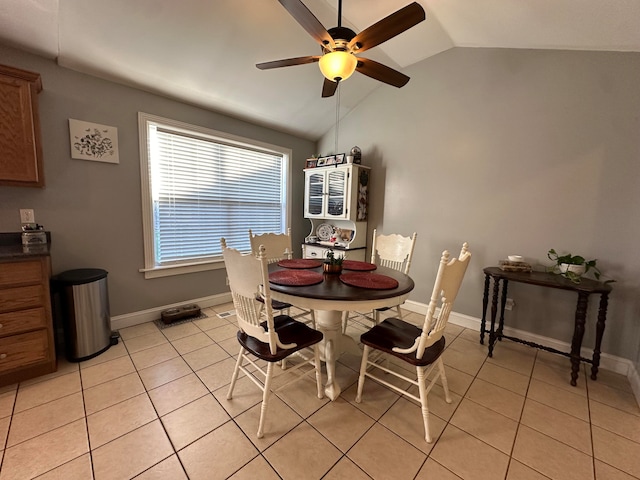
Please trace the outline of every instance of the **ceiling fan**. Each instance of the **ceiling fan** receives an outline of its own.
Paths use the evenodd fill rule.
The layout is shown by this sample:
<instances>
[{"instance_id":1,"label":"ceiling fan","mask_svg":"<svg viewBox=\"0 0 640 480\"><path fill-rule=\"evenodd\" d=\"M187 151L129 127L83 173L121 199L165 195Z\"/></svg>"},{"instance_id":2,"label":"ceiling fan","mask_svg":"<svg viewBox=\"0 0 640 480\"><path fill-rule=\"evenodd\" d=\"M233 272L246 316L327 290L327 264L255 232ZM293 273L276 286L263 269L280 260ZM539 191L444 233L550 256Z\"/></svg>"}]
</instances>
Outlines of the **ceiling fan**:
<instances>
[{"instance_id":1,"label":"ceiling fan","mask_svg":"<svg viewBox=\"0 0 640 480\"><path fill-rule=\"evenodd\" d=\"M320 69L325 77L321 97L333 97L340 82L346 80L355 70L374 79L399 88L407 84L410 78L398 71L372 60L355 56L357 54L374 47L411 28L425 19L425 11L419 3L413 2L365 29L357 34L352 30L341 25L342 9L342 0L338 0L338 26L327 30L300 0L278 0L284 7L305 30L320 44L322 55L299 57L260 63L255 66L261 70L319 62Z\"/></svg>"}]
</instances>

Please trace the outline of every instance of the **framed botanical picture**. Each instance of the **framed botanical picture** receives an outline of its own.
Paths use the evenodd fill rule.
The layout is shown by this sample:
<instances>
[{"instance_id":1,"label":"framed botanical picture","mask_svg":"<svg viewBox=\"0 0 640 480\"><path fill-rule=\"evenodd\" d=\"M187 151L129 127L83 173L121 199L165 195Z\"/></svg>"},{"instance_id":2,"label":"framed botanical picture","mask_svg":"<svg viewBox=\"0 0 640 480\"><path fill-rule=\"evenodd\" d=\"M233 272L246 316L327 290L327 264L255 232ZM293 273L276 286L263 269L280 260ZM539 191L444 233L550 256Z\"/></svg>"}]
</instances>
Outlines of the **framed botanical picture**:
<instances>
[{"instance_id":1,"label":"framed botanical picture","mask_svg":"<svg viewBox=\"0 0 640 480\"><path fill-rule=\"evenodd\" d=\"M109 126L69 118L69 124L71 155L73 159L87 160L117 164L119 163L118 142L117 127Z\"/></svg>"},{"instance_id":2,"label":"framed botanical picture","mask_svg":"<svg viewBox=\"0 0 640 480\"><path fill-rule=\"evenodd\" d=\"M326 165L326 157L322 157L318 159L317 163L317 167L321 167Z\"/></svg>"},{"instance_id":3,"label":"framed botanical picture","mask_svg":"<svg viewBox=\"0 0 640 480\"><path fill-rule=\"evenodd\" d=\"M335 165L336 161L336 159L335 155L327 157L326 156L326 160L325 165L329 166L330 165Z\"/></svg>"},{"instance_id":4,"label":"framed botanical picture","mask_svg":"<svg viewBox=\"0 0 640 480\"><path fill-rule=\"evenodd\" d=\"M342 164L345 162L345 154L343 153L341 154L337 154L335 157L335 165Z\"/></svg>"},{"instance_id":5,"label":"framed botanical picture","mask_svg":"<svg viewBox=\"0 0 640 480\"><path fill-rule=\"evenodd\" d=\"M306 167L304 168L314 168L317 166L318 160L317 158L311 158L306 160Z\"/></svg>"}]
</instances>

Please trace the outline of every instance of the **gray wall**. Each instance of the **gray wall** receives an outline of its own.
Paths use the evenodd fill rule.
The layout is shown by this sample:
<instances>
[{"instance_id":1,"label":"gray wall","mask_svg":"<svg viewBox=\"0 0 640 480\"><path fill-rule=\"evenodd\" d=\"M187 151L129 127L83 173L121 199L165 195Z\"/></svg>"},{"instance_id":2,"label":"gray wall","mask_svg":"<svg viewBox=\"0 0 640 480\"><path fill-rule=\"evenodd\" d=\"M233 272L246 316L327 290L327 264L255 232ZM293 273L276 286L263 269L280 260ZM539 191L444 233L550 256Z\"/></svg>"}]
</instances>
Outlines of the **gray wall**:
<instances>
[{"instance_id":1,"label":"gray wall","mask_svg":"<svg viewBox=\"0 0 640 480\"><path fill-rule=\"evenodd\" d=\"M39 96L46 188L37 189L0 186L0 232L20 231L19 208L34 208L37 222L52 232L52 273L78 268L103 268L109 272L111 315L130 313L225 292L225 271L219 270L146 280L138 270L144 266L137 111L141 111L290 148L293 152L293 193L292 226L295 244L299 244L308 232L308 222L303 218L302 205L304 182L303 171L305 159L315 152L315 143L141 91L58 67L54 62L0 45L0 63L37 72L42 75L43 91ZM70 118L118 127L120 163L117 165L70 159L68 122Z\"/></svg>"},{"instance_id":2,"label":"gray wall","mask_svg":"<svg viewBox=\"0 0 640 480\"><path fill-rule=\"evenodd\" d=\"M440 254L445 248L457 253L463 240L469 243L474 256L454 310L479 318L482 313L483 267L495 265L509 254L521 254L534 263L550 264L545 255L550 248L597 259L603 272L615 279L602 351L639 362L640 339L639 304L640 252L637 241L640 236L640 54L455 48L406 69L412 80L402 90L383 85L340 122L340 151L357 144L363 150L363 163L373 167L369 231L376 227L383 233L419 234L412 271L417 286L410 298L427 304ZM512 283L510 292L518 304L509 315L509 325L570 343L576 295ZM592 300L584 345L593 345L596 302ZM333 151L334 131L330 131L321 140L318 151Z\"/></svg>"}]
</instances>

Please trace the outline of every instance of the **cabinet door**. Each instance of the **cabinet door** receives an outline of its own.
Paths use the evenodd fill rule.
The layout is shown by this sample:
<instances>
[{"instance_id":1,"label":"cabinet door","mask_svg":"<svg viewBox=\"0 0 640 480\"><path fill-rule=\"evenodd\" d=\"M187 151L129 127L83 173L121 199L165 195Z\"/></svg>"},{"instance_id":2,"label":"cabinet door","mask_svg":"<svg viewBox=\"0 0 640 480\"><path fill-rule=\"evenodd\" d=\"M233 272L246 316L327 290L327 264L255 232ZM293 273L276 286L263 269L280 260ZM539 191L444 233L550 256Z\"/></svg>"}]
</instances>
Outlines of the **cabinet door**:
<instances>
[{"instance_id":1,"label":"cabinet door","mask_svg":"<svg viewBox=\"0 0 640 480\"><path fill-rule=\"evenodd\" d=\"M0 159L0 185L31 186L40 187L44 185L42 166L42 160L37 103L37 93L41 87L39 75L0 65Z\"/></svg>"},{"instance_id":2,"label":"cabinet door","mask_svg":"<svg viewBox=\"0 0 640 480\"><path fill-rule=\"evenodd\" d=\"M347 212L348 200L348 170L341 168L332 168L327 171L327 177L326 214L326 218L348 218Z\"/></svg>"},{"instance_id":3,"label":"cabinet door","mask_svg":"<svg viewBox=\"0 0 640 480\"><path fill-rule=\"evenodd\" d=\"M333 168L320 168L305 171L305 196L304 217L309 218L348 219L349 191L349 175L350 169L347 167L335 167Z\"/></svg>"},{"instance_id":4,"label":"cabinet door","mask_svg":"<svg viewBox=\"0 0 640 480\"><path fill-rule=\"evenodd\" d=\"M325 210L325 175L326 171L322 169L316 169L318 170L305 171L305 197L304 214L305 218L323 218Z\"/></svg>"}]
</instances>

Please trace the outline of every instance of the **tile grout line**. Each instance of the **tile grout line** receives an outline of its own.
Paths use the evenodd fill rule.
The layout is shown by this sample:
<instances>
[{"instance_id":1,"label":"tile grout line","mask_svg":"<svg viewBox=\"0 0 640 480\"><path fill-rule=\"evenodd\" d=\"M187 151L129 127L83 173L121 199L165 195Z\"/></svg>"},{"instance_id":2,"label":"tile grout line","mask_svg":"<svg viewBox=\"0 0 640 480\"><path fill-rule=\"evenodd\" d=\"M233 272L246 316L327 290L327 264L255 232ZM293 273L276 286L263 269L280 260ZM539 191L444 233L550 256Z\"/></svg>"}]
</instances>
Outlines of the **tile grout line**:
<instances>
[{"instance_id":1,"label":"tile grout line","mask_svg":"<svg viewBox=\"0 0 640 480\"><path fill-rule=\"evenodd\" d=\"M89 432L88 421L88 417L86 407L84 390L83 381L82 370L79 363L78 366L78 374L80 378L80 390L82 397L82 406L84 414L84 422L86 434L88 451L91 470L92 475L95 480L95 472L93 456L93 450L91 447L91 438Z\"/></svg>"},{"instance_id":2,"label":"tile grout line","mask_svg":"<svg viewBox=\"0 0 640 480\"><path fill-rule=\"evenodd\" d=\"M184 446L181 450L183 450L216 430L229 422L234 423L238 429L245 437L257 451L257 454L253 457L246 463L240 466L237 471L232 473L231 476L241 470L258 457L262 457L271 467L274 471L278 472L268 461L266 457L264 457L263 452L259 450L255 444L251 440L248 435L241 427L237 422L234 416L231 415L224 407L208 386L204 383L198 374L189 363L184 360L184 355L177 351L178 354L188 366L193 374L194 374L207 390L207 393L201 397L188 403L179 407L181 408L198 400L205 397L210 395L218 404L229 417L229 420L225 421L222 425L220 425L213 430L195 439L188 444ZM160 416L159 418L167 436L169 439L176 455L188 479L188 475L186 471L186 468L183 463L181 458L179 457L178 452L175 447L168 433L164 427L164 423L162 422ZM193 324L201 331L195 334L203 333L213 341L215 345L219 346L226 354L227 352L228 358L233 358L233 356L218 344L218 342L210 337L205 330L204 330L196 324ZM255 405L254 405L235 416L238 416L244 413L254 407ZM220 360L216 362L208 366L214 365L225 360ZM166 337L169 343L173 346L172 340ZM300 423L297 426L304 422L306 419L302 419ZM188 336L175 339L176 340L189 337ZM268 447L265 451L272 447L273 444ZM281 436L276 442L282 438ZM232 325L231 322L227 324ZM215 329L220 327L214 327ZM223 318L222 316L218 318ZM205 346L201 348L206 348ZM200 350L197 349L193 351ZM223 385L220 389L224 387ZM285 433L283 437L287 434ZM176 411L176 409L172 411ZM209 368L205 367L203 368Z\"/></svg>"},{"instance_id":3,"label":"tile grout line","mask_svg":"<svg viewBox=\"0 0 640 480\"><path fill-rule=\"evenodd\" d=\"M527 388L524 395L524 399L522 409L519 416L517 423L512 445L510 450L509 457L507 464L507 469L505 473L505 480L508 478L509 470L511 466L513 460L520 462L518 460L513 458L514 451L521 425L522 425L522 419L526 405L529 391L533 377L533 372L538 356L538 349L535 350L533 365L532 363L531 370L528 376ZM540 474L546 477L546 476L531 466L525 465Z\"/></svg>"},{"instance_id":4,"label":"tile grout line","mask_svg":"<svg viewBox=\"0 0 640 480\"><path fill-rule=\"evenodd\" d=\"M154 403L149 394L149 391L140 376L140 379L143 385L156 414L158 420L164 431L166 436L169 441L173 451L173 454L151 466L139 474L137 476L153 468L160 463L171 457L174 453L186 477L189 478L186 467L184 464L174 443L162 420L162 418L159 413ZM164 334L163 329L159 329L160 333L166 338L168 343L175 349L178 354L179 358L183 360L188 367L191 373L186 375L194 374L198 380L203 385L207 392L206 394L202 396L183 405L177 409L175 409L165 415L172 413L185 406L193 403L205 397L210 395L215 401L219 403L217 399L213 393L209 388L202 380L197 373L188 362L184 359L183 354L178 351L173 344L172 340L171 340ZM228 422L225 422L221 425L220 425L210 432L208 432L202 436L195 439L191 442L183 446L181 450L183 450L194 443L208 435L214 431L219 428ZM192 322L189 322L201 331L196 334L203 333L206 335L206 331L202 330L198 325ZM218 345L215 340L211 339L214 343L214 344ZM229 415L231 422L234 419L227 413ZM181 337L175 340L179 340L181 338L187 338L185 337ZM139 372L137 368L134 363L137 372ZM155 387L158 388L166 384ZM173 379L172 381L179 380L177 379ZM210 318L207 314L206 318ZM220 407L224 409L221 404ZM184 377L178 377L183 379Z\"/></svg>"},{"instance_id":5,"label":"tile grout line","mask_svg":"<svg viewBox=\"0 0 640 480\"><path fill-rule=\"evenodd\" d=\"M14 395L13 403L9 420L9 424L7 428L7 432L4 444L4 448L2 452L2 457L0 460L0 474L4 465L4 464L8 447L8 443L9 435L11 431L11 426L13 423L13 419L17 402L18 396L18 392L20 387L20 383L17 384Z\"/></svg>"},{"instance_id":6,"label":"tile grout line","mask_svg":"<svg viewBox=\"0 0 640 480\"><path fill-rule=\"evenodd\" d=\"M587 394L587 404L589 424L589 431L591 444L592 470L593 474L593 478L596 479L596 462L595 447L593 431L593 426L592 422L593 420L591 414L591 405L589 387L588 382L585 375L585 387Z\"/></svg>"},{"instance_id":7,"label":"tile grout line","mask_svg":"<svg viewBox=\"0 0 640 480\"><path fill-rule=\"evenodd\" d=\"M123 345L139 379L144 389L144 391L156 415L156 419L162 428L173 451L173 454L166 457L151 465L139 473L135 474L134 478L139 476L155 467L157 465L163 462L174 454L178 460L182 469L187 476L185 468L180 459L168 433L163 423L155 405L150 397L148 389L140 375L140 371L133 360L124 339L123 340ZM153 422L154 420L141 426L117 438L121 438L126 435ZM118 439L112 439L109 443ZM170 345L171 342L167 339ZM160 333L163 332L159 329Z\"/></svg>"},{"instance_id":8,"label":"tile grout line","mask_svg":"<svg viewBox=\"0 0 640 480\"><path fill-rule=\"evenodd\" d=\"M448 420L445 421L445 425L442 432L434 442L433 446L427 458L431 458L448 471L460 478L457 474L444 465L443 465L432 457L431 455L436 447L436 445L441 439L447 427L451 425L456 428L459 428L454 425L450 423L463 400L468 397L466 396L474 382L478 379L478 375L483 366L487 363L488 356L485 355L485 358L473 377L473 379L465 391L461 396L460 403L455 407ZM461 337L461 336L464 331L464 329L457 334L451 342L445 349L440 356L442 356L448 347L449 349L454 342L454 341ZM478 439L484 443L487 443L482 440ZM449 366L451 368L455 368L450 365ZM507 470L508 473L508 467Z\"/></svg>"},{"instance_id":9,"label":"tile grout line","mask_svg":"<svg viewBox=\"0 0 640 480\"><path fill-rule=\"evenodd\" d=\"M138 377L142 384L147 397L151 403L153 407L157 417L156 417L160 422L172 446L173 453L171 455L176 454L182 468L186 475L186 470L183 465L173 444L162 422L161 418L158 413L157 409L155 405L151 399L149 393L149 391L142 381L142 379L140 376L139 369L135 365L131 356L126 346L127 345L123 345L126 354L129 358L133 365ZM195 370L194 370L192 366L188 364L184 358L183 353L177 352L179 357L186 363L189 368L190 373L194 373L201 383L203 383L208 393L202 396L195 400L191 400L188 404L200 399L208 395L212 395L216 401L227 414L230 418L243 433L247 437L249 436L245 433L235 421L235 418L230 415L224 408L220 402L220 400L216 398L212 391L202 381ZM86 413L86 405L84 401L85 397L84 396L84 390L82 379L82 369L78 367L78 375L80 376L81 390L83 402L83 407L84 413L85 427L87 430L87 439L89 446L89 456L91 463L91 469L95 476L93 461L93 450L90 445L90 439L88 429L88 416ZM595 447L593 441L593 428L591 412L591 401L597 402L595 400L591 400L588 388L588 383L587 386L587 398L589 417L589 425L591 437L592 446L592 461L594 477L595 477ZM19 383L15 391L11 413L9 422L9 426L7 430L7 439L5 439L5 444L8 439L8 436L11 429L11 425L13 421L13 417L15 413L15 409L17 404L18 396L20 389L21 385ZM513 459L513 453L515 446L515 439L517 438L517 434L520 429L522 419L524 410L524 405L523 405L517 425L516 433L514 438L514 442L512 446L511 451L509 455L509 460L507 464L507 475L509 470L509 467ZM527 385L527 389L524 396L525 400L525 406L528 397L527 396L533 380L534 380L533 375L533 370L536 364L540 360L538 357L538 353L537 349L536 352L531 372L530 372L528 381ZM478 375L483 366L488 363L486 356L482 363L480 367L476 373L473 377L473 379L463 395L462 395L461 399L464 399L474 381L478 380ZM305 418L299 423L305 422L315 430L333 445L333 443L328 439L320 432L312 425L308 422L308 418L327 405L325 404L318 409L313 413ZM273 467L266 459L263 454L260 450L256 448L258 450L258 454L254 457L248 462L244 465L239 468L238 471L245 467L249 463L259 456L261 456L273 469ZM362 439L362 435L346 452L342 454L336 463L337 464L342 458L347 457L348 459L347 453ZM445 429L451 423L451 419L455 414L459 406L459 404L451 415L449 419L445 424ZM602 404L606 406L624 413L628 413L621 409L616 406L612 406L605 403ZM0 471L6 457L6 450L7 450L6 446L3 452L3 457L0 461ZM170 457L170 455L163 459L158 462L137 475L145 472L154 467L158 464ZM287 432L266 449L265 451L272 447L276 443L284 437L289 432ZM455 339L462 338L467 339L461 335L465 330L460 331L454 338ZM54 468L54 469L71 462L85 454L79 456ZM394 405L399 401L400 397L399 396L385 412L388 412L390 408ZM172 341L165 336L167 343L175 349ZM374 420L373 424L363 435L370 431L373 426L380 421ZM618 390L624 391L624 390L611 385L603 384L606 386ZM430 456L431 452L427 454L425 460L422 465L421 470L424 466L424 465ZM209 336L202 328L196 325L196 327L201 331L197 333L199 334L201 332ZM220 347L227 354L229 358L233 358L233 356L227 352L224 348ZM555 385L548 383L543 380L537 380L555 387ZM199 438L188 444L189 445L197 441L203 437L199 437ZM217 341L211 339L216 345L220 346ZM436 444L440 439L440 437L437 438L439 439L434 442L434 449ZM611 465L611 467L617 470L621 470L617 467ZM335 463L333 466L329 468L329 472L330 470L335 467ZM175 340L183 338L188 338L189 335L185 337L181 337ZM615 432L611 431L612 434L619 435ZM99 365L100 363L104 363L107 361L101 362L95 365ZM552 439L554 438L549 436L544 434L546 436ZM207 436L210 432L202 436ZM354 464L359 468L360 468L358 464ZM447 366L450 368L454 368L456 367ZM382 427L386 428L385 426L381 424ZM351 368L346 365L345 366L347 368ZM385 414L384 412L380 418ZM389 430L396 435L393 431ZM256 446L251 442L254 447ZM206 348L205 346L200 348ZM213 364L218 363L217 361ZM124 344L124 339L122 343ZM148 348L153 348L152 346ZM200 350L197 349L193 351ZM178 378L183 378L182 376ZM39 381L35 383L40 383ZM601 403L600 401L596 403ZM553 406L549 408L554 408ZM633 441L634 440L628 439L629 440ZM175 379L171 381L175 381ZM274 467L274 471L276 471L275 469ZM534 469L536 472L538 471ZM43 474L45 473L47 472L43 472ZM160 386L156 387L159 388ZM447 467L442 466L445 468ZM134 338L136 337L131 337ZM145 349L141 350L142 351ZM118 358L120 357L115 357ZM499 366L501 365L496 365ZM506 367L501 367L504 368ZM166 382L169 383L171 382ZM167 384L162 384L165 385ZM301 424L296 424L299 425ZM398 437L401 438L403 437ZM627 437L622 437L625 438ZM560 442L563 443L565 442ZM636 443L638 442L633 442Z\"/></svg>"}]
</instances>

